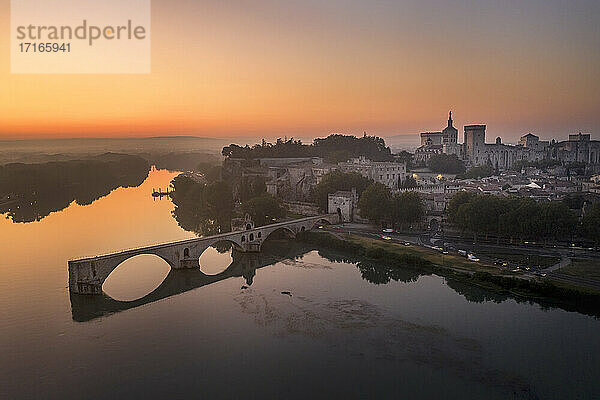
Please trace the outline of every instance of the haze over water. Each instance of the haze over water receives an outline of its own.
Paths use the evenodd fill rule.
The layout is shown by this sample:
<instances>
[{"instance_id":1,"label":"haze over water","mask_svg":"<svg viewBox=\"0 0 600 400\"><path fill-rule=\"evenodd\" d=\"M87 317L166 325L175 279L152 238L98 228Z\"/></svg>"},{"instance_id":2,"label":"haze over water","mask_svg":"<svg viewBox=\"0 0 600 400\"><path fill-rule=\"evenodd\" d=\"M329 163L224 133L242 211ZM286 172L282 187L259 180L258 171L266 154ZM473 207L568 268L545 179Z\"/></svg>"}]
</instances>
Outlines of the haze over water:
<instances>
[{"instance_id":1,"label":"haze over water","mask_svg":"<svg viewBox=\"0 0 600 400\"><path fill-rule=\"evenodd\" d=\"M8 219L0 219L0 355L0 398L108 399L134 397L153 398L320 398L336 396L351 398L381 397L386 398L536 399L597 398L600 394L600 362L600 320L582 314L515 301L436 276L420 276L408 270L385 284L384 272L352 263L330 261L328 252L306 249L284 242L285 251L298 257L274 262L256 270L248 289L248 277L234 277L168 297L119 311L117 306L109 313L88 307L79 322L73 319L80 306L71 304L67 284L67 259L122 249L194 237L179 227L171 214L174 205L167 199L155 200L150 196L152 188L166 187L176 173L155 169L141 186L118 189L86 206L73 204L34 223L14 223ZM112 288L143 296L142 286L152 291L166 272L151 259L146 269L139 263ZM213 275L227 266L230 257L213 252L202 268ZM182 287L194 279L194 271L177 283Z\"/></svg>"}]
</instances>

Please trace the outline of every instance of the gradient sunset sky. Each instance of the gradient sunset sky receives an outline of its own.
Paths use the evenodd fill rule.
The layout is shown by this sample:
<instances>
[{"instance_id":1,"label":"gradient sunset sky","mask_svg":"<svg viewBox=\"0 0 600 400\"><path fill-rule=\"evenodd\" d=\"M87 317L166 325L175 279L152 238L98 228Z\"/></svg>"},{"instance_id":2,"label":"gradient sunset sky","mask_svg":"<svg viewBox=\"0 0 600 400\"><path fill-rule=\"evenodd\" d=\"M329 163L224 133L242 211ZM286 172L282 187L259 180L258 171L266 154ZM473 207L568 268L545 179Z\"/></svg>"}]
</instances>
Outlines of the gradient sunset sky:
<instances>
[{"instance_id":1,"label":"gradient sunset sky","mask_svg":"<svg viewBox=\"0 0 600 400\"><path fill-rule=\"evenodd\" d=\"M0 138L149 136L166 135L229 136L321 136L333 132L376 134L382 136L443 129L450 109L461 132L463 124L487 123L489 137L501 136L512 141L527 132L563 139L570 132L590 132L600 138L600 0L483 0L461 1L424 0L404 1L308 0L222 1L152 0L152 74L145 75L10 75L9 42L10 0L0 0Z\"/></svg>"}]
</instances>

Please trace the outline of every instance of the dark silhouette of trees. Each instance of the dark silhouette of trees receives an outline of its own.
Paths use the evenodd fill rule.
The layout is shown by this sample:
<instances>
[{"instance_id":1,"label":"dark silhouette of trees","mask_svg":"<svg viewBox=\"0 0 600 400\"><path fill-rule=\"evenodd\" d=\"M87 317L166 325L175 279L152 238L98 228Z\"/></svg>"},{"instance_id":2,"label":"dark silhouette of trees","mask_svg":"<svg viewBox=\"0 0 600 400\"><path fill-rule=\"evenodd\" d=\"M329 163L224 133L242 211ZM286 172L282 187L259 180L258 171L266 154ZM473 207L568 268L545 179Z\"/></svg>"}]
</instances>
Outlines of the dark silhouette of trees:
<instances>
[{"instance_id":1,"label":"dark silhouette of trees","mask_svg":"<svg viewBox=\"0 0 600 400\"><path fill-rule=\"evenodd\" d=\"M418 193L414 192L405 192L393 195L388 187L379 183L371 183L361 195L358 205L360 209L361 216L375 222L379 223L385 221L389 222L394 226L400 225L402 226L414 223L420 221L424 213L424 207L421 199Z\"/></svg>"},{"instance_id":2,"label":"dark silhouette of trees","mask_svg":"<svg viewBox=\"0 0 600 400\"><path fill-rule=\"evenodd\" d=\"M423 216L425 211L423 203L418 193L410 191L394 195L392 201L390 213L390 219L393 225L398 225L403 226L413 224L419 222Z\"/></svg>"},{"instance_id":3,"label":"dark silhouette of trees","mask_svg":"<svg viewBox=\"0 0 600 400\"><path fill-rule=\"evenodd\" d=\"M497 171L490 165L483 165L481 166L477 166L471 167L465 174L461 174L459 178L466 179L477 179L485 177L493 176Z\"/></svg>"},{"instance_id":4,"label":"dark silhouette of trees","mask_svg":"<svg viewBox=\"0 0 600 400\"><path fill-rule=\"evenodd\" d=\"M87 205L100 198L107 195L113 190L119 187L127 187L138 186L148 177L149 163L141 157L122 154L107 153L101 155L78 160L51 162L36 164L27 164L17 163L0 166L0 213L6 213L15 222L30 222L42 219L52 212L64 209L74 201L81 205Z\"/></svg>"},{"instance_id":5,"label":"dark silhouette of trees","mask_svg":"<svg viewBox=\"0 0 600 400\"><path fill-rule=\"evenodd\" d=\"M223 148L222 155L231 158L253 159L264 158L313 157L322 157L331 162L345 161L353 157L364 156L374 161L389 161L393 159L390 148L385 145L384 139L378 137L365 135L361 137L357 137L349 135L333 134L325 138L317 138L312 145L303 144L300 140L291 139L287 140L278 139L274 144L264 141L251 147L247 145L243 147L235 144L230 145Z\"/></svg>"},{"instance_id":6,"label":"dark silhouette of trees","mask_svg":"<svg viewBox=\"0 0 600 400\"><path fill-rule=\"evenodd\" d=\"M400 177L399 180L399 185L398 185L400 189L410 189L418 187L418 185L416 180L413 176L409 176L403 181L402 182Z\"/></svg>"},{"instance_id":7,"label":"dark silhouette of trees","mask_svg":"<svg viewBox=\"0 0 600 400\"><path fill-rule=\"evenodd\" d=\"M459 174L465 172L465 164L455 155L440 154L436 155L432 155L428 161L428 166L431 171L437 173Z\"/></svg>"},{"instance_id":8,"label":"dark silhouette of trees","mask_svg":"<svg viewBox=\"0 0 600 400\"><path fill-rule=\"evenodd\" d=\"M273 222L274 219L285 217L286 213L286 210L278 199L269 194L265 193L259 197L255 197L245 202L242 207L242 211L250 215L257 226L268 224Z\"/></svg>"},{"instance_id":9,"label":"dark silhouette of trees","mask_svg":"<svg viewBox=\"0 0 600 400\"><path fill-rule=\"evenodd\" d=\"M378 223L388 219L390 215L390 206L392 202L392 198L390 190L384 185L375 181L369 185L364 191L360 197L358 205L360 209L360 214L363 218L367 218L371 221Z\"/></svg>"},{"instance_id":10,"label":"dark silhouette of trees","mask_svg":"<svg viewBox=\"0 0 600 400\"><path fill-rule=\"evenodd\" d=\"M591 240L593 240L596 244L600 243L600 203L595 203L587 210L583 218L583 223L582 223L584 235Z\"/></svg>"},{"instance_id":11,"label":"dark silhouette of trees","mask_svg":"<svg viewBox=\"0 0 600 400\"><path fill-rule=\"evenodd\" d=\"M542 240L570 238L578 229L578 222L575 214L564 202L537 202L531 198L511 197L506 197L459 192L450 201L447 208L448 220L461 230L471 232L474 236L491 234L511 238Z\"/></svg>"},{"instance_id":12,"label":"dark silhouette of trees","mask_svg":"<svg viewBox=\"0 0 600 400\"><path fill-rule=\"evenodd\" d=\"M407 170L411 169L413 165L414 154L403 150L398 153L394 155L395 161L402 163L406 163Z\"/></svg>"},{"instance_id":13,"label":"dark silhouette of trees","mask_svg":"<svg viewBox=\"0 0 600 400\"><path fill-rule=\"evenodd\" d=\"M173 179L172 184L174 190L171 195L175 207L173 215L183 229L189 230L201 235L210 235L230 231L230 225L233 209L233 199L230 188L225 182L219 181L208 184L197 182L184 175L180 175Z\"/></svg>"}]
</instances>

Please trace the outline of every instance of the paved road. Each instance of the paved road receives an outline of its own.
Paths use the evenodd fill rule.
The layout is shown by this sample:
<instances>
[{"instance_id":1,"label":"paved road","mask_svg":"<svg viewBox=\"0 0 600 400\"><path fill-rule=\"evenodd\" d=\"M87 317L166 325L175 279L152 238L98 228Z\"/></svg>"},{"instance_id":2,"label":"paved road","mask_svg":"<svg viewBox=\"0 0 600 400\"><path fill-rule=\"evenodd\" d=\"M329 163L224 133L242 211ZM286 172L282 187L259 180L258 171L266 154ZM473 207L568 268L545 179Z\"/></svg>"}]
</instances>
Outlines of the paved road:
<instances>
[{"instance_id":1,"label":"paved road","mask_svg":"<svg viewBox=\"0 0 600 400\"><path fill-rule=\"evenodd\" d=\"M448 238L432 238L429 233L412 234L385 233L374 226L358 224L343 224L325 227L337 237L341 239L343 234L350 233L360 236L401 244L406 243L422 246L430 248L434 245L441 246L445 243L449 243L457 249L475 249L477 248L494 249L502 251L512 251L516 253L537 254L549 256L560 256L562 260L554 265L543 270L540 270L538 274L522 270L520 277L528 279L538 279L548 274L547 278L562 282L579 285L590 288L600 290L600 281L579 277L569 275L556 272L570 263L570 258L573 254L572 249L561 249L525 248L515 245L511 246L470 244L462 242L457 243ZM598 252L586 251L582 251L588 256L596 257ZM495 261L488 257L483 257L482 260L491 265ZM389 241L382 238L385 236L390 237Z\"/></svg>"}]
</instances>

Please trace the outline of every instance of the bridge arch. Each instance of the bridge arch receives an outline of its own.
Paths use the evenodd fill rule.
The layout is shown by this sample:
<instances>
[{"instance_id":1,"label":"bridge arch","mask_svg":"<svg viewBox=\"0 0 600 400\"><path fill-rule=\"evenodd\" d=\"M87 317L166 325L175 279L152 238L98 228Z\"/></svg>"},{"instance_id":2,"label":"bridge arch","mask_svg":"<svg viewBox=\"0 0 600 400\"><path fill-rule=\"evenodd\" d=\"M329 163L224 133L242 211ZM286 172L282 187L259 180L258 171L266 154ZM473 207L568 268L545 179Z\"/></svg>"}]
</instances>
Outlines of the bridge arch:
<instances>
[{"instance_id":1,"label":"bridge arch","mask_svg":"<svg viewBox=\"0 0 600 400\"><path fill-rule=\"evenodd\" d=\"M221 240L212 244L202 251L198 258L198 267L202 273L208 276L213 276L221 274L231 267L234 262L233 253L237 245L233 242L228 240Z\"/></svg>"},{"instance_id":2,"label":"bridge arch","mask_svg":"<svg viewBox=\"0 0 600 400\"><path fill-rule=\"evenodd\" d=\"M137 300L143 298L153 292L162 285L172 270L171 265L164 258L154 254L138 254L124 260L119 263L109 272L105 271L108 275L101 278L101 291L116 301L128 302Z\"/></svg>"},{"instance_id":3,"label":"bridge arch","mask_svg":"<svg viewBox=\"0 0 600 400\"><path fill-rule=\"evenodd\" d=\"M269 232L265 237L263 243L271 238L272 238L273 234L278 233L284 232L287 236L291 238L295 238L296 236L296 232L290 228L286 226L282 226L284 227L279 227Z\"/></svg>"}]
</instances>

